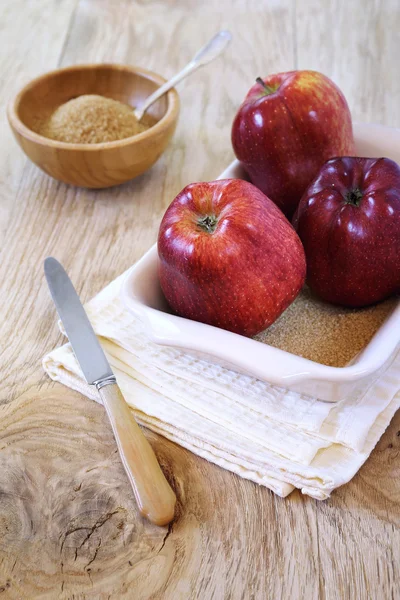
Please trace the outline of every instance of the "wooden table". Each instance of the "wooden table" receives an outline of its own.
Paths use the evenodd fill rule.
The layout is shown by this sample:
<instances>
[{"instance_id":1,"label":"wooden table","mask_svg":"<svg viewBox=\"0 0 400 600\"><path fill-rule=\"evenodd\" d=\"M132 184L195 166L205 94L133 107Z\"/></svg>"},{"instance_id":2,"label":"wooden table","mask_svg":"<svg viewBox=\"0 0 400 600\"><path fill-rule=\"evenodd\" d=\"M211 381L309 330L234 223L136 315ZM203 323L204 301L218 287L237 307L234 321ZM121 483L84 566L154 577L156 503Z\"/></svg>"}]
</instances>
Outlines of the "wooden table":
<instances>
[{"instance_id":1,"label":"wooden table","mask_svg":"<svg viewBox=\"0 0 400 600\"><path fill-rule=\"evenodd\" d=\"M399 598L400 516L400 413L395 418L370 459L351 483L336 491L327 502L317 502L296 492L284 501L266 489L239 478L154 435L148 435L179 496L178 517L170 528L156 528L140 519L101 406L49 381L41 369L41 356L63 341L56 327L54 310L43 277L43 259L51 253L65 264L83 299L88 299L140 257L155 240L162 213L185 183L215 178L231 160L230 123L243 96L256 76L296 68L315 68L334 78L347 96L355 119L400 127L400 6L397 0L305 0L218 0L177 2L113 0L10 0L0 3L1 44L0 61L1 85L0 209L1 353L2 376L0 418L0 599L32 598L235 599L321 598L376 599ZM123 186L101 191L78 190L50 179L27 161L12 139L3 111L7 102L24 82L44 71L78 62L116 62L138 64L170 77L213 33L228 27L235 38L225 56L180 85L182 108L178 129L169 150L149 173Z\"/></svg>"}]
</instances>

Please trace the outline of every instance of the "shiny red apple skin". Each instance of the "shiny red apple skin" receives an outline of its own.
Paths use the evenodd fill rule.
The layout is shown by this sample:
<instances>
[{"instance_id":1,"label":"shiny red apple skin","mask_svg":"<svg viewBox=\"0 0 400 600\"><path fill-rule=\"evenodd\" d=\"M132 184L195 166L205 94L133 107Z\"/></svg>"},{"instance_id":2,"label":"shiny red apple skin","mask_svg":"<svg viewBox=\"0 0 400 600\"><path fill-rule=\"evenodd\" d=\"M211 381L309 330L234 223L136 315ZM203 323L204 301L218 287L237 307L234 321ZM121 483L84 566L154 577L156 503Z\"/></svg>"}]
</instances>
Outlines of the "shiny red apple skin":
<instances>
[{"instance_id":1,"label":"shiny red apple skin","mask_svg":"<svg viewBox=\"0 0 400 600\"><path fill-rule=\"evenodd\" d=\"M339 157L328 161L302 197L293 221L295 227L304 245L307 262L307 280L311 289L325 301L350 307L363 307L380 301L400 291L400 167L392 160L385 158L374 159L349 157ZM361 192L354 197L356 204L351 203L349 195L354 190Z\"/></svg>"},{"instance_id":2,"label":"shiny red apple skin","mask_svg":"<svg viewBox=\"0 0 400 600\"><path fill-rule=\"evenodd\" d=\"M159 276L162 289L169 304L178 315L252 337L273 323L295 298L304 284L306 269L304 251L300 241L292 226L272 201L253 185L242 180L227 179L203 183L194 183L185 187L168 208L161 222L158 238ZM214 215L217 221L214 232L210 233L199 225L199 221L208 215Z\"/></svg>"},{"instance_id":3,"label":"shiny red apple skin","mask_svg":"<svg viewBox=\"0 0 400 600\"><path fill-rule=\"evenodd\" d=\"M258 82L250 89L234 120L232 128L232 143L235 154L249 175L251 182L271 198L290 220L306 188L317 174L323 163L331 157L354 154L354 141L350 111L344 96L337 86L327 77L318 72L305 70L277 74L266 77L263 81L272 89L277 88L274 92L268 94Z\"/></svg>"}]
</instances>

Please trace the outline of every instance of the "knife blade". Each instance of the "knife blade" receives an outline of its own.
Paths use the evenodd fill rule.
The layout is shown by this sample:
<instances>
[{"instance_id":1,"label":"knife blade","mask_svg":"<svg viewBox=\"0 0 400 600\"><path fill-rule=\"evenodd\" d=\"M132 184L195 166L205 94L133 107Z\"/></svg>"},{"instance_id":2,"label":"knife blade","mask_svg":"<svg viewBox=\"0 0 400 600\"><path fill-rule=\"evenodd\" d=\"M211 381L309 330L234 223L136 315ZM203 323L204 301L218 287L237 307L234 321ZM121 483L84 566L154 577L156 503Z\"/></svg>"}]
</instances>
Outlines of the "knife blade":
<instances>
[{"instance_id":1,"label":"knife blade","mask_svg":"<svg viewBox=\"0 0 400 600\"><path fill-rule=\"evenodd\" d=\"M87 383L94 384L114 376L111 368L73 285L62 265L54 257L47 257L44 263L44 271L48 286L59 316L62 322L76 358L80 366Z\"/></svg>"},{"instance_id":2,"label":"knife blade","mask_svg":"<svg viewBox=\"0 0 400 600\"><path fill-rule=\"evenodd\" d=\"M166 525L173 519L176 500L175 495L163 473L151 447L134 418L117 384L116 379L72 283L62 265L54 257L47 257L44 263L45 276L59 316L63 324L74 353L86 380L91 385L95 385L102 400L114 434L122 463L130 481L140 512L153 523L157 525Z\"/></svg>"}]
</instances>

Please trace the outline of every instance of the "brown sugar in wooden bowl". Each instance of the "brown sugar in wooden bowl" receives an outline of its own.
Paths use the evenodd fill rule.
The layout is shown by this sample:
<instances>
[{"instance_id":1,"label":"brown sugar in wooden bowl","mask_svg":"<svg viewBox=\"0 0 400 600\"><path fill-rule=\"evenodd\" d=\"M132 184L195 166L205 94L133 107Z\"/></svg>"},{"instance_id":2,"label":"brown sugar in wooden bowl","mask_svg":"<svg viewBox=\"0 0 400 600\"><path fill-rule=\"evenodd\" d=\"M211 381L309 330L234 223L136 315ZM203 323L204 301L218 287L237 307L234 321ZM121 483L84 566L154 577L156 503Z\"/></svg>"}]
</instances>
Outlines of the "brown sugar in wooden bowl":
<instances>
[{"instance_id":1,"label":"brown sugar in wooden bowl","mask_svg":"<svg viewBox=\"0 0 400 600\"><path fill-rule=\"evenodd\" d=\"M25 154L39 167L50 176L67 183L88 188L102 188L121 184L143 173L151 167L165 150L175 130L179 112L179 98L175 89L171 90L150 107L146 114L155 121L154 125L142 133L119 140L100 143L69 143L47 138L35 132L39 120L48 118L58 107L72 99L83 95L92 94L107 97L135 107L141 104L151 93L166 81L163 77L141 68L112 64L78 65L53 71L33 80L22 89L8 107L8 119L15 137Z\"/></svg>"}]
</instances>

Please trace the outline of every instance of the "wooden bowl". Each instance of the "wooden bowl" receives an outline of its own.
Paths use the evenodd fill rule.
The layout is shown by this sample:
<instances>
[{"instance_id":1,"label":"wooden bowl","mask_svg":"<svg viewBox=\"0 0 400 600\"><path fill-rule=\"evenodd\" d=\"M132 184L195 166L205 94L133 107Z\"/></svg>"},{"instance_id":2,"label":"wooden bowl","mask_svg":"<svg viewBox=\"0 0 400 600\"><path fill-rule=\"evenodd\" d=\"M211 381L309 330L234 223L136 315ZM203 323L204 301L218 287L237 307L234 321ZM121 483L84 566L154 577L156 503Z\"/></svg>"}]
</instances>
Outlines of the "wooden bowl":
<instances>
[{"instance_id":1,"label":"wooden bowl","mask_svg":"<svg viewBox=\"0 0 400 600\"><path fill-rule=\"evenodd\" d=\"M149 130L134 136L113 142L93 144L78 144L61 142L43 137L32 130L33 123L42 116L50 113L60 105L71 99L84 94L97 94L121 101L134 107L141 104L154 90L165 82L164 78L152 72L140 68L113 64L101 64L97 65L78 65L50 72L32 81L22 89L8 107L8 120L18 143L29 158L47 174L66 183L89 188L102 188L120 184L141 174L151 167L164 151L174 132L179 114L179 97L175 90L170 91L147 110L157 121Z\"/></svg>"}]
</instances>

